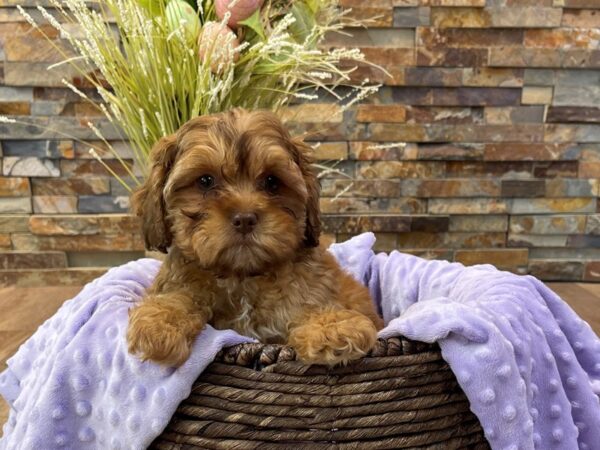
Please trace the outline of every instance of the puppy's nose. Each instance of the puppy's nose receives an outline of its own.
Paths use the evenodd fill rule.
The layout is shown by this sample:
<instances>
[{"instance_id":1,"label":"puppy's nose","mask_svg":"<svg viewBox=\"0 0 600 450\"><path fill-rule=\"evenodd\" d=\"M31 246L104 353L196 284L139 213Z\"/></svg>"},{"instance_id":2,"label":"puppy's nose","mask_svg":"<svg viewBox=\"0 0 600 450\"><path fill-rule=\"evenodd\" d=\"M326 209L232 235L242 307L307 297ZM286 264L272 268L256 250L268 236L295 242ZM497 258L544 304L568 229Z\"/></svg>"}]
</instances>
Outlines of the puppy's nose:
<instances>
[{"instance_id":1,"label":"puppy's nose","mask_svg":"<svg viewBox=\"0 0 600 450\"><path fill-rule=\"evenodd\" d=\"M236 230L243 234L247 234L251 232L254 228L258 221L258 216L254 213L236 213L232 218L232 223Z\"/></svg>"}]
</instances>

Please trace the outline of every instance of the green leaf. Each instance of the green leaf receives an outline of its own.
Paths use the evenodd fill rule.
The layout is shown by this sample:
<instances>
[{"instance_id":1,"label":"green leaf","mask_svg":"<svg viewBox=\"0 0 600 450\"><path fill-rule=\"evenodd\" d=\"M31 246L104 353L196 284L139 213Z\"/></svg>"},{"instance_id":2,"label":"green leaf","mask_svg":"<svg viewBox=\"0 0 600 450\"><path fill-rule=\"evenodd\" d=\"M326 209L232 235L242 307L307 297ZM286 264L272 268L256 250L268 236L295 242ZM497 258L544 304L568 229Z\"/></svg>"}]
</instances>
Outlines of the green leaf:
<instances>
[{"instance_id":1,"label":"green leaf","mask_svg":"<svg viewBox=\"0 0 600 450\"><path fill-rule=\"evenodd\" d=\"M261 20L260 9L258 9L253 15L242 21L237 22L249 28L254 31L257 35L261 37L262 40L266 41L267 39Z\"/></svg>"},{"instance_id":2,"label":"green leaf","mask_svg":"<svg viewBox=\"0 0 600 450\"><path fill-rule=\"evenodd\" d=\"M296 21L289 27L292 37L299 43L304 43L312 31L315 25L315 19L310 7L305 2L295 2L291 8L291 12Z\"/></svg>"}]
</instances>

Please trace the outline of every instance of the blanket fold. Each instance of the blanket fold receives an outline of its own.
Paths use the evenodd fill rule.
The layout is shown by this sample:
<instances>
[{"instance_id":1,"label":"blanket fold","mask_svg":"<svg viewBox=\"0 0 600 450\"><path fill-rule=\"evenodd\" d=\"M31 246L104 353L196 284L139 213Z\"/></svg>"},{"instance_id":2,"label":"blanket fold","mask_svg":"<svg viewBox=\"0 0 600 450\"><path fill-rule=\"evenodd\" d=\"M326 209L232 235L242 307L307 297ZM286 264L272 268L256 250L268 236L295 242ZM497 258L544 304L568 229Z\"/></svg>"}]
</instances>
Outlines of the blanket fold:
<instances>
[{"instance_id":1,"label":"blanket fold","mask_svg":"<svg viewBox=\"0 0 600 450\"><path fill-rule=\"evenodd\" d=\"M372 250L375 238L370 232L330 248L342 266L368 287L387 326L380 333L381 338L401 334L415 340L437 342L471 404L493 449L600 449L600 341L590 328L554 293L534 277L512 275L487 265L469 267L442 261L430 261L397 252L376 255ZM0 449L145 449L167 424L180 401L188 396L193 382L222 347L252 340L232 331L207 328L196 339L191 357L180 369L166 369L149 362L141 362L127 353L125 338L128 309L144 295L161 265L157 260L142 259L114 269L88 285L75 298L65 303L8 361L8 367L0 376L0 393L12 407L0 441Z\"/></svg>"}]
</instances>

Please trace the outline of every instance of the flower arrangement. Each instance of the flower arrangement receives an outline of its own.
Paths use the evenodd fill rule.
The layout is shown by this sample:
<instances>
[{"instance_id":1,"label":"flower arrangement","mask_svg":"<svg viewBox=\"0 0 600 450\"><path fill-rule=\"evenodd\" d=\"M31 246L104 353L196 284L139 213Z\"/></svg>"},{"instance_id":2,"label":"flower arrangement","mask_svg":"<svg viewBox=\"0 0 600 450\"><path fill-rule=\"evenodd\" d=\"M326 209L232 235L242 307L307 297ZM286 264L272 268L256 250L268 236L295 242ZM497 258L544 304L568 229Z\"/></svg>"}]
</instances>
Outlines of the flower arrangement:
<instances>
[{"instance_id":1,"label":"flower arrangement","mask_svg":"<svg viewBox=\"0 0 600 450\"><path fill-rule=\"evenodd\" d=\"M349 23L335 0L100 0L49 0L62 19L57 19L41 6L36 7L73 47L76 57L70 56L57 45L66 59L50 68L68 64L75 68L81 79L98 92L104 102L96 103L67 79L62 82L83 98L95 104L129 141L140 169L145 173L148 151L158 139L173 132L190 118L236 107L277 109L294 99L315 99L319 90L325 90L347 107L379 88L366 82L358 85L351 82L348 61L365 61L358 49L324 49L319 45L328 32L338 32ZM31 25L43 32L25 10L18 8ZM90 127L113 153L117 154L90 122ZM136 183L140 182L125 161L121 160ZM342 85L351 86L341 94L334 88ZM127 183L112 172L123 184ZM89 151L99 158L93 148Z\"/></svg>"}]
</instances>

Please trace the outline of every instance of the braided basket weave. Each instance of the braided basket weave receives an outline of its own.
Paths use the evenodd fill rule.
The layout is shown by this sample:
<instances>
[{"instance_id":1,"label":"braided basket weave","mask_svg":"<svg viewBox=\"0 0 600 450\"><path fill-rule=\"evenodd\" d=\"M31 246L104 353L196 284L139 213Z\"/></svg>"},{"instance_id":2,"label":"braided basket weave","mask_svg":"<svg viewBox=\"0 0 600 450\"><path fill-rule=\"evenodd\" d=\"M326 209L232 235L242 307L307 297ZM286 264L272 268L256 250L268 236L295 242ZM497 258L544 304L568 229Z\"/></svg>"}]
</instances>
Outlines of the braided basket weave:
<instances>
[{"instance_id":1,"label":"braided basket weave","mask_svg":"<svg viewBox=\"0 0 600 450\"><path fill-rule=\"evenodd\" d=\"M293 349L284 346L257 344L241 344L223 350L195 382L190 396L180 404L168 427L149 448L157 450L226 449L409 449L489 449L478 420L469 410L469 404L450 369L442 359L438 347L401 338L381 339L369 356L343 367L308 366L296 361Z\"/></svg>"}]
</instances>

